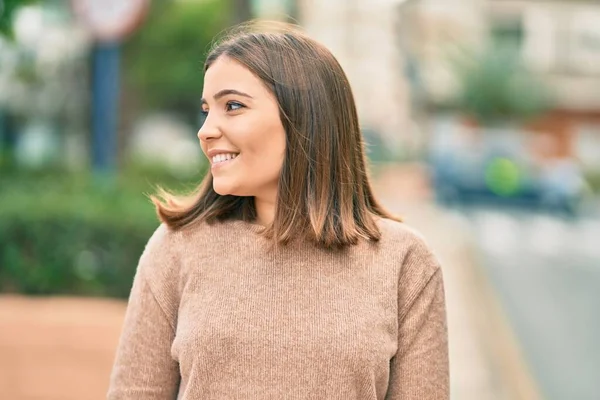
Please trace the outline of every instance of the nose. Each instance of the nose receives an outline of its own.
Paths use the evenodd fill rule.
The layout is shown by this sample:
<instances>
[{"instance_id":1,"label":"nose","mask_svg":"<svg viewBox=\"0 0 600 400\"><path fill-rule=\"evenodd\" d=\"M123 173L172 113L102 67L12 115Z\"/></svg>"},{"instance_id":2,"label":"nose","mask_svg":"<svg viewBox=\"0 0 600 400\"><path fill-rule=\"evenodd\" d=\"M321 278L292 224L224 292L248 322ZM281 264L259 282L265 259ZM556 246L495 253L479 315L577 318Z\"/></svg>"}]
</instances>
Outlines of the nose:
<instances>
[{"instance_id":1,"label":"nose","mask_svg":"<svg viewBox=\"0 0 600 400\"><path fill-rule=\"evenodd\" d=\"M213 123L209 122L209 118L207 118L202 125L197 134L198 139L203 142L206 142L212 139L216 139L221 136L221 132L219 128Z\"/></svg>"}]
</instances>

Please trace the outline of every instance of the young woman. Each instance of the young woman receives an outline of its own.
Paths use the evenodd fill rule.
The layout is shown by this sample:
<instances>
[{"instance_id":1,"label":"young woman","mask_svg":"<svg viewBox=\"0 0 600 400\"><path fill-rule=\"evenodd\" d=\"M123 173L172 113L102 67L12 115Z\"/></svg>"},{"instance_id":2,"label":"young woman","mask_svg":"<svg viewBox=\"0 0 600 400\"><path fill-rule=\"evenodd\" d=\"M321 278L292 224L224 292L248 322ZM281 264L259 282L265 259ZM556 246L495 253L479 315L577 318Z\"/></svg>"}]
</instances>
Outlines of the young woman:
<instances>
[{"instance_id":1,"label":"young woman","mask_svg":"<svg viewBox=\"0 0 600 400\"><path fill-rule=\"evenodd\" d=\"M310 399L368 400L372 399L441 400L449 398L449 377L447 331L442 273L437 260L422 239L379 205L370 186L355 104L347 78L333 55L323 46L291 27L277 30L245 29L214 46L206 61L202 108L205 119L197 136L211 168L197 192L187 198L179 198L164 192L154 200L162 223L147 244L136 273L108 393L108 399Z\"/></svg>"}]
</instances>

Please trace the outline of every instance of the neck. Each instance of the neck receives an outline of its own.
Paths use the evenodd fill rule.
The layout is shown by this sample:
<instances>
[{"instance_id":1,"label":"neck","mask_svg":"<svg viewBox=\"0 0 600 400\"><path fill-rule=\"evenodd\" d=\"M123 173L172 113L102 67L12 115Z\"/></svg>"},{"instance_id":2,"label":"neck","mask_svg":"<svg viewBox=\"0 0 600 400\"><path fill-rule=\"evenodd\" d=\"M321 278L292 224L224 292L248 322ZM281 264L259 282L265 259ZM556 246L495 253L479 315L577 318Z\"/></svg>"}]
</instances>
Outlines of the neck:
<instances>
[{"instance_id":1,"label":"neck","mask_svg":"<svg viewBox=\"0 0 600 400\"><path fill-rule=\"evenodd\" d=\"M275 200L256 197L255 196L254 201L257 217L256 222L261 225L266 227L272 223L274 219L275 213Z\"/></svg>"}]
</instances>

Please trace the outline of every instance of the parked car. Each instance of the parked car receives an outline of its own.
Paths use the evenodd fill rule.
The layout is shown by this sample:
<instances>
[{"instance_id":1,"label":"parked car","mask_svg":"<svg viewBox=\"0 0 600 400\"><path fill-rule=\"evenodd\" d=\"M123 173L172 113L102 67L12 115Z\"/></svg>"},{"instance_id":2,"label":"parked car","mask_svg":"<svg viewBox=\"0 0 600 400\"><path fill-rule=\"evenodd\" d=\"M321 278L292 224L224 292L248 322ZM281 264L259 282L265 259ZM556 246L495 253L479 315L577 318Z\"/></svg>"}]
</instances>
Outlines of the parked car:
<instances>
[{"instance_id":1,"label":"parked car","mask_svg":"<svg viewBox=\"0 0 600 400\"><path fill-rule=\"evenodd\" d=\"M486 131L482 130L473 135L464 135L448 124L440 126L433 135L429 156L433 185L438 201L446 205L491 204L510 207L530 208L569 215L576 215L583 197L585 182L583 174L575 160L565 160L543 163L536 162L524 143L524 133L508 129Z\"/></svg>"}]
</instances>

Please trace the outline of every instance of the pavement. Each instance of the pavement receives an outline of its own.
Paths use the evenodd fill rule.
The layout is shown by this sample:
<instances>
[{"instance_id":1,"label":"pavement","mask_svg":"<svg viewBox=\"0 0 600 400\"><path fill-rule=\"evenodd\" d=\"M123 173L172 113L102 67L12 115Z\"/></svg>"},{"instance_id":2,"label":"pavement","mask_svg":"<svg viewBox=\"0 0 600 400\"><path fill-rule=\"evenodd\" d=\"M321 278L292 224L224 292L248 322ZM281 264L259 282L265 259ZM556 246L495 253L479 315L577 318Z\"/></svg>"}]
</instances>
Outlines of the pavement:
<instances>
[{"instance_id":1,"label":"pavement","mask_svg":"<svg viewBox=\"0 0 600 400\"><path fill-rule=\"evenodd\" d=\"M109 377L125 311L125 302L116 300L85 298L41 298L21 296L1 295L0 300L0 400L105 400Z\"/></svg>"},{"instance_id":2,"label":"pavement","mask_svg":"<svg viewBox=\"0 0 600 400\"><path fill-rule=\"evenodd\" d=\"M538 211L506 210L481 206L457 211L457 215L469 227L478 244L481 263L485 268L489 278L509 316L533 375L547 400L598 400L600 391L600 313L600 248L598 240L600 236L600 213L585 211L576 218L562 218Z\"/></svg>"}]
</instances>

